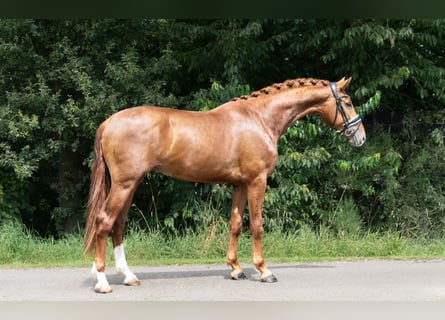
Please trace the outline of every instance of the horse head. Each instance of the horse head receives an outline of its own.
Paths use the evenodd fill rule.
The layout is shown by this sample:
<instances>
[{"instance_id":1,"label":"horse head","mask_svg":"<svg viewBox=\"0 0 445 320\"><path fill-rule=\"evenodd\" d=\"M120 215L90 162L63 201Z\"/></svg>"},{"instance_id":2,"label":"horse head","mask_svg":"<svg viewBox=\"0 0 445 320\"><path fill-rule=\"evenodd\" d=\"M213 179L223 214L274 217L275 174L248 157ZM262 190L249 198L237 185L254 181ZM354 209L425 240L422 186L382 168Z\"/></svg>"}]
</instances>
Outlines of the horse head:
<instances>
[{"instance_id":1,"label":"horse head","mask_svg":"<svg viewBox=\"0 0 445 320\"><path fill-rule=\"evenodd\" d=\"M332 94L331 98L328 99L327 104L322 115L323 120L338 132L337 133L344 136L352 146L362 146L366 140L366 133L360 116L356 112L350 97L345 90L351 80L351 78L346 79L344 78L337 82L330 82L330 86Z\"/></svg>"}]
</instances>

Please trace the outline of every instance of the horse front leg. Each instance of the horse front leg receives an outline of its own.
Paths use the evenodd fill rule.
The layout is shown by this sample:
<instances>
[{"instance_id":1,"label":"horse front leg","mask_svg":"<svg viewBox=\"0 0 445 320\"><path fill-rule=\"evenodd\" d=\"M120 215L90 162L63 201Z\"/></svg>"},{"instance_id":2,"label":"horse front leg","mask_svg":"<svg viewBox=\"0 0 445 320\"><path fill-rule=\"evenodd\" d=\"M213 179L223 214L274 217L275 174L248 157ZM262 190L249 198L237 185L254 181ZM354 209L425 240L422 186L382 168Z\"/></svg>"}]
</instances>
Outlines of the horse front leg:
<instances>
[{"instance_id":1,"label":"horse front leg","mask_svg":"<svg viewBox=\"0 0 445 320\"><path fill-rule=\"evenodd\" d=\"M232 199L232 203L230 223L230 237L228 250L227 257L227 264L231 265L232 271L230 274L231 278L235 280L242 279L247 279L242 269L239 264L237 254L237 244L238 240L241 230L242 226L243 214L245 208L247 196L246 187L237 185L238 186L233 186Z\"/></svg>"},{"instance_id":2,"label":"horse front leg","mask_svg":"<svg viewBox=\"0 0 445 320\"><path fill-rule=\"evenodd\" d=\"M273 283L278 280L266 266L262 254L262 248L261 239L263 230L262 223L262 209L266 186L266 178L260 177L253 181L248 187L247 191L249 210L249 225L252 237L252 248L253 262L255 269L261 273L260 278L261 282Z\"/></svg>"}]
</instances>

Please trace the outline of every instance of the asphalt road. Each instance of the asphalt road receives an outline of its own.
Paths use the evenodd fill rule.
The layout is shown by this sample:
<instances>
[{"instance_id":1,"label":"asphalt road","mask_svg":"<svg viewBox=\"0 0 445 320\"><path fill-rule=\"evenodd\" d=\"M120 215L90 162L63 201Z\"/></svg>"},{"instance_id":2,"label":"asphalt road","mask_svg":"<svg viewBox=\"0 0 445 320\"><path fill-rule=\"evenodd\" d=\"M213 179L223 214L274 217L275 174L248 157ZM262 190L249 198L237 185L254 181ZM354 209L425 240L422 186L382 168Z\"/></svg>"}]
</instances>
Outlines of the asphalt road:
<instances>
[{"instance_id":1,"label":"asphalt road","mask_svg":"<svg viewBox=\"0 0 445 320\"><path fill-rule=\"evenodd\" d=\"M445 301L445 260L415 261L366 260L316 263L268 263L269 267L278 279L277 283L269 284L261 283L257 272L249 264L243 265L247 280L232 281L229 277L229 267L225 265L149 266L132 267L132 271L141 279L141 286L129 287L122 284L123 278L114 274L114 268L107 268L107 275L114 292L106 295L94 293L95 278L90 274L88 268L22 269L0 269L0 301L317 301L402 301Z\"/></svg>"}]
</instances>

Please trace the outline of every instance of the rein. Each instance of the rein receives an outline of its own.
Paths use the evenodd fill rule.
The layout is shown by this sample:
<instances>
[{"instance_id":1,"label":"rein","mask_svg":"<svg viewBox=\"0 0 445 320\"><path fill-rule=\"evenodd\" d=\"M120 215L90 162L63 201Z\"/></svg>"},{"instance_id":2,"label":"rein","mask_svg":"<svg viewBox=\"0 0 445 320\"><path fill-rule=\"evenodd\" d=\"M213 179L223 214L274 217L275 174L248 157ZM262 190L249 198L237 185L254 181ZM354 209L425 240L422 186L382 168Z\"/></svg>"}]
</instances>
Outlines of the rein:
<instances>
[{"instance_id":1,"label":"rein","mask_svg":"<svg viewBox=\"0 0 445 320\"><path fill-rule=\"evenodd\" d=\"M334 127L339 113L340 113L342 117L344 122L342 130L336 130L337 134L342 134L345 132L345 136L352 136L356 133L359 128L358 124L362 121L361 116L357 115L350 120L348 120L347 116L340 101L344 98L349 97L348 95L339 96L337 92L336 83L334 82L330 82L330 87L334 96L336 100L336 112L335 117L331 126ZM355 130L351 132L348 128L356 126ZM345 103L348 107L353 105L350 103Z\"/></svg>"}]
</instances>

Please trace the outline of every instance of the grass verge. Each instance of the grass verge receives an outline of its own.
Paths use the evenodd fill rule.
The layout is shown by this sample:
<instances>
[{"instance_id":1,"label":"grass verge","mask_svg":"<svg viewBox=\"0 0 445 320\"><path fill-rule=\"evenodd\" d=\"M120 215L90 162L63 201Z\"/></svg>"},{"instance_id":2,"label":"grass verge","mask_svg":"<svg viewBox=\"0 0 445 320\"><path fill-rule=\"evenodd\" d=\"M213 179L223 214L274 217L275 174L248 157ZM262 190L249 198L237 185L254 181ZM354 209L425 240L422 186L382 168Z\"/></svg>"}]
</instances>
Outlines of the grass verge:
<instances>
[{"instance_id":1,"label":"grass verge","mask_svg":"<svg viewBox=\"0 0 445 320\"><path fill-rule=\"evenodd\" d=\"M425 240L403 238L394 233L369 233L362 235L351 235L339 237L324 229L316 232L308 228L303 228L292 234L284 234L279 232L265 233L263 237L263 253L266 261L281 262L298 262L361 259L432 259L445 258L445 239ZM148 233L132 228L124 239L127 257L129 265L147 265L209 263L224 263L228 242L228 232L210 232L195 233L191 232L183 236L167 236L159 231ZM35 236L18 224L9 224L0 225L0 267L19 267L23 268L34 267L90 267L92 258L82 258L83 240L80 235L74 235L59 239L43 239ZM251 263L251 243L249 233L243 233L239 240L238 253L241 262ZM107 252L108 265L112 265L113 257L110 242Z\"/></svg>"}]
</instances>

